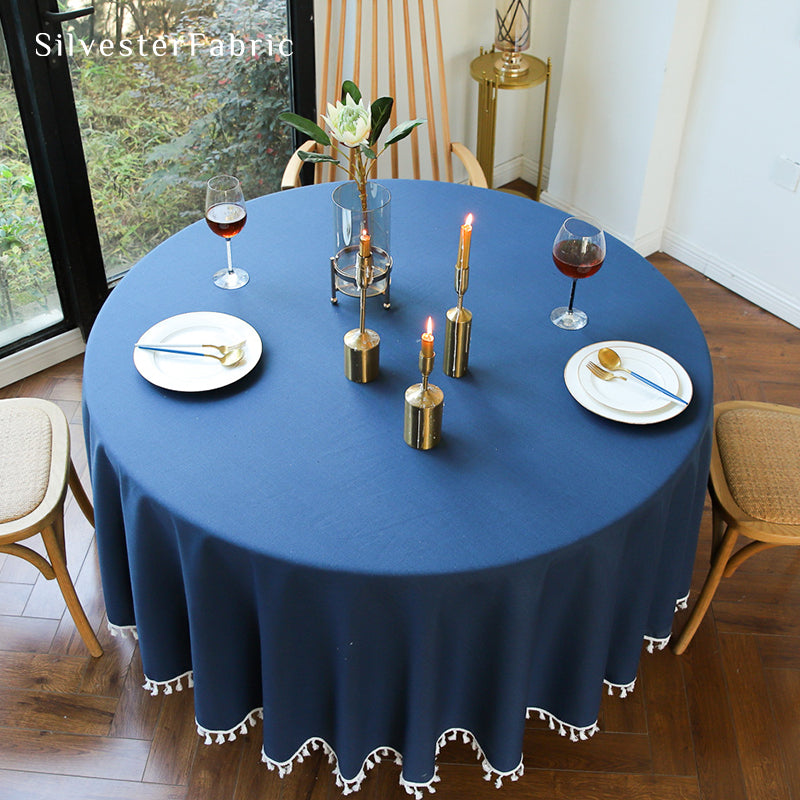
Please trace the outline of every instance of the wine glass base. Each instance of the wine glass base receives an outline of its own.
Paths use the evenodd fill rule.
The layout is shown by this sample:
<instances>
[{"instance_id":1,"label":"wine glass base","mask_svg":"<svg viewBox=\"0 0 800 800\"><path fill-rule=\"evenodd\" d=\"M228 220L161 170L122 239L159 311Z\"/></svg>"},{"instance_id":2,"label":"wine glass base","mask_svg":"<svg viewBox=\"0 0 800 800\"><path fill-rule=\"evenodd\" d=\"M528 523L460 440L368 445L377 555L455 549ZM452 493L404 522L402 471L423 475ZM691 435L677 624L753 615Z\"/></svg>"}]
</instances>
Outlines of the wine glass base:
<instances>
[{"instance_id":1,"label":"wine glass base","mask_svg":"<svg viewBox=\"0 0 800 800\"><path fill-rule=\"evenodd\" d=\"M557 307L551 312L550 317L551 322L560 328L568 330L578 330L584 327L588 323L588 318L585 312L574 308L570 311L568 307Z\"/></svg>"},{"instance_id":2,"label":"wine glass base","mask_svg":"<svg viewBox=\"0 0 800 800\"><path fill-rule=\"evenodd\" d=\"M239 288L247 284L249 280L249 274L244 270L237 267L230 271L226 268L220 270L213 275L213 281L216 286L225 289L234 289Z\"/></svg>"}]
</instances>

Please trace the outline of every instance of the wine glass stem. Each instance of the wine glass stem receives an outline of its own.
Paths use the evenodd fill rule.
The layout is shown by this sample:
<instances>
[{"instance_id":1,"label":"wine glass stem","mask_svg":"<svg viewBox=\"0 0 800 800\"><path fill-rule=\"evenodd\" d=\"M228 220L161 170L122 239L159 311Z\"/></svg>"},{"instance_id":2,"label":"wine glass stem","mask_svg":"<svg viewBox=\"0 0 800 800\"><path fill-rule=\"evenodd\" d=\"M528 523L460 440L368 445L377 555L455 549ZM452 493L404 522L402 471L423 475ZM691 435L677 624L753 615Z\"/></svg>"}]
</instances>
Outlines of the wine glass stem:
<instances>
[{"instance_id":1,"label":"wine glass stem","mask_svg":"<svg viewBox=\"0 0 800 800\"><path fill-rule=\"evenodd\" d=\"M228 264L227 268L229 274L233 274L232 258L231 247L231 239L226 236L227 256L227 260Z\"/></svg>"},{"instance_id":2,"label":"wine glass stem","mask_svg":"<svg viewBox=\"0 0 800 800\"><path fill-rule=\"evenodd\" d=\"M573 279L570 296L568 311L569 314L572 314L573 308L574 297L577 279Z\"/></svg>"}]
</instances>

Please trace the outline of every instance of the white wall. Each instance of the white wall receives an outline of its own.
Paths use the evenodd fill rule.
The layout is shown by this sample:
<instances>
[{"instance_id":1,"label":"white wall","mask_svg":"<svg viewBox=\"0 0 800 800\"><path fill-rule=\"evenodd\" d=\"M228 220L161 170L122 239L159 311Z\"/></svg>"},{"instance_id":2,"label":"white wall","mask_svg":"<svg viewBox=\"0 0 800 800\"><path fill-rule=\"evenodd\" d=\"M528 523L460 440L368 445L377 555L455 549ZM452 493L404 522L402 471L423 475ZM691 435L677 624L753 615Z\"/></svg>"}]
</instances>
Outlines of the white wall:
<instances>
[{"instance_id":1,"label":"white wall","mask_svg":"<svg viewBox=\"0 0 800 800\"><path fill-rule=\"evenodd\" d=\"M566 19L561 88L553 99L556 118L545 200L556 206L597 216L613 233L646 254L661 249L800 328L800 248L794 243L800 232L800 192L779 187L773 177L781 155L800 163L800 5L794 0L583 0L557 4ZM536 131L537 117L528 114L528 131ZM548 48L557 51L560 42L551 41Z\"/></svg>"},{"instance_id":2,"label":"white wall","mask_svg":"<svg viewBox=\"0 0 800 800\"><path fill-rule=\"evenodd\" d=\"M598 219L609 231L644 253L659 248L680 150L688 102L707 4L702 0L648 0L633 4L628 0L573 0L570 7L562 84L556 115L551 171L546 198L553 205Z\"/></svg>"},{"instance_id":3,"label":"white wall","mask_svg":"<svg viewBox=\"0 0 800 800\"><path fill-rule=\"evenodd\" d=\"M662 249L794 325L800 325L800 191L791 192L772 181L773 170L782 153L800 163L800 5L794 0L712 0L704 41L704 46L694 89Z\"/></svg>"}]
</instances>

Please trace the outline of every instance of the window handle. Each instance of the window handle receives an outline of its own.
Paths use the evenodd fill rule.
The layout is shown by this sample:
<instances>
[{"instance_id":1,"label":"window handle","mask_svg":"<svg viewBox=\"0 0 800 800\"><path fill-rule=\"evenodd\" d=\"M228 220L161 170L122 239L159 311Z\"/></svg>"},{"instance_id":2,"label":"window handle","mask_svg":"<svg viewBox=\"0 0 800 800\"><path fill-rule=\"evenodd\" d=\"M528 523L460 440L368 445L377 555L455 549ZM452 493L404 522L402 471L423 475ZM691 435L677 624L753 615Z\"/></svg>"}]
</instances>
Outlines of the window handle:
<instances>
[{"instance_id":1,"label":"window handle","mask_svg":"<svg viewBox=\"0 0 800 800\"><path fill-rule=\"evenodd\" d=\"M95 10L93 6L73 10L56 12L48 10L43 13L49 22L64 22L93 14Z\"/></svg>"}]
</instances>

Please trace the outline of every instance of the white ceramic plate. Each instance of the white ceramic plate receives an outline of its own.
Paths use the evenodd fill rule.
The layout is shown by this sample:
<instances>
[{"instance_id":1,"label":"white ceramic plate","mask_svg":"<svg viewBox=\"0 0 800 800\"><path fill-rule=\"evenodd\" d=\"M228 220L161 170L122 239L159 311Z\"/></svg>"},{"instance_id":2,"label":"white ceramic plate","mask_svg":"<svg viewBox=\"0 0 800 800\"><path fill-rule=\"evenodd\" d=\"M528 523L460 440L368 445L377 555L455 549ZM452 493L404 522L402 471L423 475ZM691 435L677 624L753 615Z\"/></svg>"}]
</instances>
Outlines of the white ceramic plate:
<instances>
[{"instance_id":1,"label":"white ceramic plate","mask_svg":"<svg viewBox=\"0 0 800 800\"><path fill-rule=\"evenodd\" d=\"M190 392L205 391L226 386L242 378L254 368L262 354L262 342L256 330L246 322L234 316L219 312L191 312L174 316L161 321L150 328L140 337L138 344L161 344L169 346L192 344L235 344L244 340L244 359L234 366L224 366L217 359L211 358L158 352L134 348L133 357L135 367L144 378L155 385L175 391Z\"/></svg>"},{"instance_id":2,"label":"white ceramic plate","mask_svg":"<svg viewBox=\"0 0 800 800\"><path fill-rule=\"evenodd\" d=\"M603 347L611 347L619 353L625 366L653 380L689 402L693 391L691 380L685 369L672 357L655 348L639 343L623 341L607 341L589 345L576 352L567 362L564 372L565 384L575 400L588 410L609 419L632 424L650 424L672 418L681 412L686 406L661 394L630 376L624 381L605 382L592 376L585 364L590 360L598 362L597 353Z\"/></svg>"}]
</instances>

